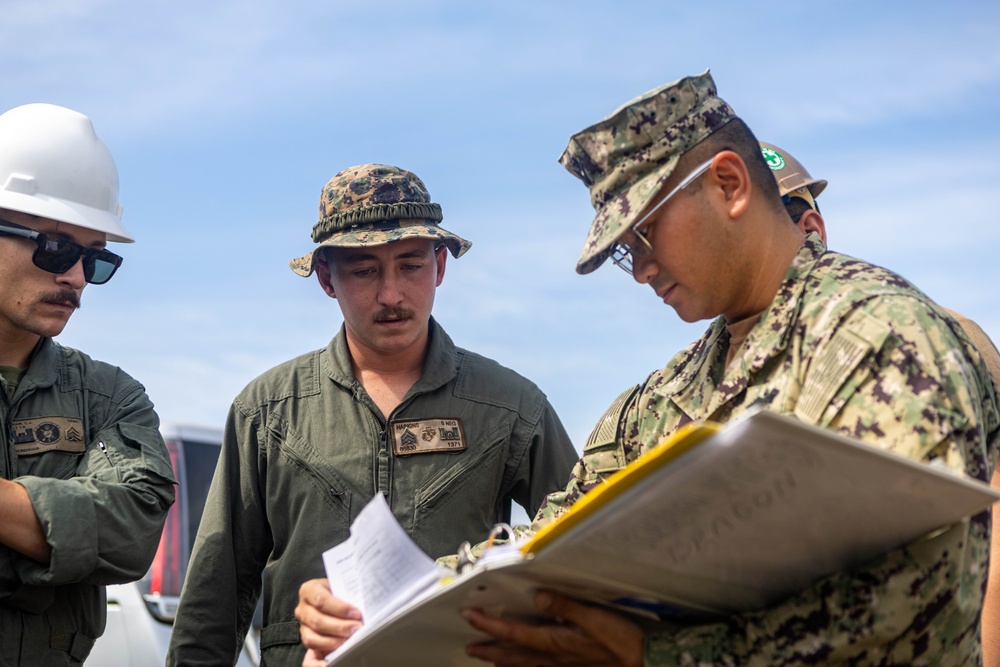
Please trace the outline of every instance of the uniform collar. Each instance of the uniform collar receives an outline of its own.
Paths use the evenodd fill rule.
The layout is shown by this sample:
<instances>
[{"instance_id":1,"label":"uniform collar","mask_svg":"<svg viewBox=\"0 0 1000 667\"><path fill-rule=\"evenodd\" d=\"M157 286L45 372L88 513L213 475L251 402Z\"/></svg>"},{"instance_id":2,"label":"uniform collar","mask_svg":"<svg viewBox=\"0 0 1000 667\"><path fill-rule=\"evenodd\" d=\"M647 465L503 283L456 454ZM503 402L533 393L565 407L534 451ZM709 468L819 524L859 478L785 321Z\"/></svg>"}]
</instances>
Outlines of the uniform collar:
<instances>
[{"instance_id":1,"label":"uniform collar","mask_svg":"<svg viewBox=\"0 0 1000 667\"><path fill-rule=\"evenodd\" d=\"M19 384L19 388L28 386L39 387L47 387L55 383L59 373L61 360L60 347L52 338L42 337L36 345L31 355L27 370Z\"/></svg>"},{"instance_id":2,"label":"uniform collar","mask_svg":"<svg viewBox=\"0 0 1000 667\"><path fill-rule=\"evenodd\" d=\"M791 263L780 286L771 303L748 335L741 350L727 369L725 365L725 344L728 340L725 320L721 316L714 321L706 333L675 360L666 370L674 375L661 387L656 389L656 393L669 397L691 418L697 420L707 419L731 399L743 392L768 361L784 352L792 335L794 323L797 319L806 277L826 250L818 234L810 233ZM706 387L713 388L706 395Z\"/></svg>"},{"instance_id":3,"label":"uniform collar","mask_svg":"<svg viewBox=\"0 0 1000 667\"><path fill-rule=\"evenodd\" d=\"M457 350L452 340L432 316L429 321L428 349L423 371L420 378L408 393L430 391L449 382L457 375L458 357ZM342 325L337 335L328 346L327 351L330 361L329 378L346 388L353 389L358 382L353 373L352 364L346 337L345 325Z\"/></svg>"}]
</instances>

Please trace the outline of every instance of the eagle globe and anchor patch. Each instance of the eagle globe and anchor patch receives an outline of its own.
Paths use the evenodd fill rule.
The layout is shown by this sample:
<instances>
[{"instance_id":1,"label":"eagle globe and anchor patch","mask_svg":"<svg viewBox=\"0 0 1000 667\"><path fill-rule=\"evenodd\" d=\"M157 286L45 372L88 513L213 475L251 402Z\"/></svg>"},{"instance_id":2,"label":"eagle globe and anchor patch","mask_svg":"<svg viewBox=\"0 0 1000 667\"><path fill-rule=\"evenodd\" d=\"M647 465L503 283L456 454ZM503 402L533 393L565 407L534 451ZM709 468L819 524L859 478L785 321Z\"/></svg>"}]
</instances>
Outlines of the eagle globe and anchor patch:
<instances>
[{"instance_id":1,"label":"eagle globe and anchor patch","mask_svg":"<svg viewBox=\"0 0 1000 667\"><path fill-rule=\"evenodd\" d=\"M73 453L85 452L85 444L83 434L82 419L56 416L13 420L11 426L15 451L20 456L27 456L52 451L61 451Z\"/></svg>"},{"instance_id":2,"label":"eagle globe and anchor patch","mask_svg":"<svg viewBox=\"0 0 1000 667\"><path fill-rule=\"evenodd\" d=\"M454 452L466 450L467 446L460 418L436 418L432 419L397 421L389 423L394 455L400 456L447 451Z\"/></svg>"}]
</instances>

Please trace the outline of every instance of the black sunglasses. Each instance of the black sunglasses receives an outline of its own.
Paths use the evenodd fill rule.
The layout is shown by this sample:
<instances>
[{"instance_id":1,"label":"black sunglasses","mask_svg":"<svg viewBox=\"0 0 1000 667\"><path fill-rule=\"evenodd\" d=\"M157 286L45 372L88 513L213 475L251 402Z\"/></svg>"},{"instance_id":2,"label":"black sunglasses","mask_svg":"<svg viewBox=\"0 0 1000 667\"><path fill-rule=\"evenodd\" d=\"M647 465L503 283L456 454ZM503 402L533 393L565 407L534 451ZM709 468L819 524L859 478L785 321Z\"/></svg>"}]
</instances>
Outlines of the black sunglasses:
<instances>
[{"instance_id":1,"label":"black sunglasses","mask_svg":"<svg viewBox=\"0 0 1000 667\"><path fill-rule=\"evenodd\" d=\"M38 268L52 273L61 274L73 267L82 257L85 281L92 284L103 284L109 281L123 261L123 258L105 249L88 248L67 239L55 238L0 218L0 234L26 238L35 242L36 248L31 259Z\"/></svg>"}]
</instances>

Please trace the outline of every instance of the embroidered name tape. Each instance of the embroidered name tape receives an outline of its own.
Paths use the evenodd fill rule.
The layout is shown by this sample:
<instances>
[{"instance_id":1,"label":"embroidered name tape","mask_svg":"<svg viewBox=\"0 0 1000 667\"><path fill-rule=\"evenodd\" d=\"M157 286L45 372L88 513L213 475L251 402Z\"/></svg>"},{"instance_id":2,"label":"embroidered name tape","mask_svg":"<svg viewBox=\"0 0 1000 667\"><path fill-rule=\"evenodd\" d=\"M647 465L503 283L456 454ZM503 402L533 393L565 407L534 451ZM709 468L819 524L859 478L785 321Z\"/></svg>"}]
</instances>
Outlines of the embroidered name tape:
<instances>
[{"instance_id":1,"label":"embroidered name tape","mask_svg":"<svg viewBox=\"0 0 1000 667\"><path fill-rule=\"evenodd\" d=\"M82 419L56 416L13 420L11 424L15 450L18 456L27 456L52 451L60 451L78 453L86 451L83 434Z\"/></svg>"},{"instance_id":2,"label":"embroidered name tape","mask_svg":"<svg viewBox=\"0 0 1000 667\"><path fill-rule=\"evenodd\" d=\"M394 421L389 423L394 455L400 456L447 451L464 451L467 446L460 418L450 418L438 419Z\"/></svg>"}]
</instances>

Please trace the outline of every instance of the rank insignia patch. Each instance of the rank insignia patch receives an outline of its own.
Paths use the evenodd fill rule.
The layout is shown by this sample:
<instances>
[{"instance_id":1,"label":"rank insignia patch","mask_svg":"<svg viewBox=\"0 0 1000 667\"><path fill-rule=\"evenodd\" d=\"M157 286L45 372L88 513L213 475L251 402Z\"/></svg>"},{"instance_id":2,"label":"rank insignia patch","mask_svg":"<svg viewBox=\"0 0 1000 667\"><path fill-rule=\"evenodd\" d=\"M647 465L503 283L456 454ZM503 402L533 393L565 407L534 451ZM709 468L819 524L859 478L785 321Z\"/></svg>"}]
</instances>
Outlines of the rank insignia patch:
<instances>
[{"instance_id":1,"label":"rank insignia patch","mask_svg":"<svg viewBox=\"0 0 1000 667\"><path fill-rule=\"evenodd\" d=\"M455 452L467 449L463 427L459 418L430 419L397 421L390 422L389 426L394 454L398 456L437 452Z\"/></svg>"},{"instance_id":2,"label":"rank insignia patch","mask_svg":"<svg viewBox=\"0 0 1000 667\"><path fill-rule=\"evenodd\" d=\"M28 456L49 451L61 451L79 454L86 450L83 436L82 421L77 418L55 416L27 419L13 420L11 424L15 450L19 456Z\"/></svg>"}]
</instances>

